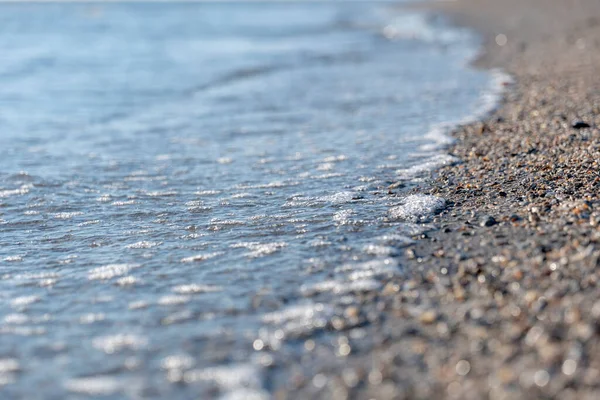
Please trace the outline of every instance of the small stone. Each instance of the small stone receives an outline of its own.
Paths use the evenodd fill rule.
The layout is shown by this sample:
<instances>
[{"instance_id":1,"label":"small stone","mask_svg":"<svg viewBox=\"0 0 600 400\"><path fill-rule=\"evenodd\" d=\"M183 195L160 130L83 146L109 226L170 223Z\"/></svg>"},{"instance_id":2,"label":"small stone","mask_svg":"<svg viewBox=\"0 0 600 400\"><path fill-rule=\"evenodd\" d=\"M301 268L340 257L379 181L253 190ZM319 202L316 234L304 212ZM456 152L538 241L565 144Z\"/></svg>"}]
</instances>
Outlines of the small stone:
<instances>
[{"instance_id":1,"label":"small stone","mask_svg":"<svg viewBox=\"0 0 600 400\"><path fill-rule=\"evenodd\" d=\"M420 322L424 324L431 324L435 322L437 320L438 316L435 310L427 310L422 313L419 317Z\"/></svg>"},{"instance_id":2,"label":"small stone","mask_svg":"<svg viewBox=\"0 0 600 400\"><path fill-rule=\"evenodd\" d=\"M590 124L586 123L587 122L580 120L576 120L578 121L574 121L571 126L575 129L579 129L590 128Z\"/></svg>"},{"instance_id":3,"label":"small stone","mask_svg":"<svg viewBox=\"0 0 600 400\"><path fill-rule=\"evenodd\" d=\"M512 222L516 222L521 220L521 217L520 216L516 214L512 214L509 218L510 221Z\"/></svg>"},{"instance_id":4,"label":"small stone","mask_svg":"<svg viewBox=\"0 0 600 400\"><path fill-rule=\"evenodd\" d=\"M455 369L457 374L461 376L466 376L470 371L471 367L470 363L466 360L460 360L456 365Z\"/></svg>"},{"instance_id":5,"label":"small stone","mask_svg":"<svg viewBox=\"0 0 600 400\"><path fill-rule=\"evenodd\" d=\"M457 285L456 285L453 290L454 298L458 301L464 301L466 296L466 294L464 290L461 286Z\"/></svg>"},{"instance_id":6,"label":"small stone","mask_svg":"<svg viewBox=\"0 0 600 400\"><path fill-rule=\"evenodd\" d=\"M358 308L354 306L349 306L344 312L344 316L347 318L351 319L358 318L360 312Z\"/></svg>"},{"instance_id":7,"label":"small stone","mask_svg":"<svg viewBox=\"0 0 600 400\"><path fill-rule=\"evenodd\" d=\"M389 296L394 294L398 292L400 289L399 285L395 283L391 282L390 282L386 284L382 291L382 294L386 296Z\"/></svg>"},{"instance_id":8,"label":"small stone","mask_svg":"<svg viewBox=\"0 0 600 400\"><path fill-rule=\"evenodd\" d=\"M522 270L520 269L516 269L513 273L513 278L518 281L522 280L524 275Z\"/></svg>"},{"instance_id":9,"label":"small stone","mask_svg":"<svg viewBox=\"0 0 600 400\"><path fill-rule=\"evenodd\" d=\"M493 226L497 224L497 222L494 217L490 216L486 216L484 217L483 217L480 223L480 226L485 227L489 227Z\"/></svg>"}]
</instances>

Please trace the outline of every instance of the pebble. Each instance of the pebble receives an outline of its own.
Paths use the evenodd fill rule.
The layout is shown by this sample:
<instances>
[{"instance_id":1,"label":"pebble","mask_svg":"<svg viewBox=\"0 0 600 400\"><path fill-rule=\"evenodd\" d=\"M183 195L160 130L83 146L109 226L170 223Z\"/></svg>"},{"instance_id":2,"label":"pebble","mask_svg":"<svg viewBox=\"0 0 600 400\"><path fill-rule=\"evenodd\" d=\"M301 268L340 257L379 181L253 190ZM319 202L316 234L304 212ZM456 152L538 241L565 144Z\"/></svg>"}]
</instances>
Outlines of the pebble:
<instances>
[{"instance_id":1,"label":"pebble","mask_svg":"<svg viewBox=\"0 0 600 400\"><path fill-rule=\"evenodd\" d=\"M486 216L484 217L483 217L480 223L480 226L485 227L489 227L493 226L497 224L497 222L494 217L490 216Z\"/></svg>"},{"instance_id":2,"label":"pebble","mask_svg":"<svg viewBox=\"0 0 600 400\"><path fill-rule=\"evenodd\" d=\"M419 321L424 324L431 324L435 322L438 318L437 312L433 310L427 310L423 312L422 312L419 317Z\"/></svg>"},{"instance_id":3,"label":"pebble","mask_svg":"<svg viewBox=\"0 0 600 400\"><path fill-rule=\"evenodd\" d=\"M579 121L574 121L571 126L575 129L579 129L590 128L590 124L589 124L584 121L578 120Z\"/></svg>"}]
</instances>

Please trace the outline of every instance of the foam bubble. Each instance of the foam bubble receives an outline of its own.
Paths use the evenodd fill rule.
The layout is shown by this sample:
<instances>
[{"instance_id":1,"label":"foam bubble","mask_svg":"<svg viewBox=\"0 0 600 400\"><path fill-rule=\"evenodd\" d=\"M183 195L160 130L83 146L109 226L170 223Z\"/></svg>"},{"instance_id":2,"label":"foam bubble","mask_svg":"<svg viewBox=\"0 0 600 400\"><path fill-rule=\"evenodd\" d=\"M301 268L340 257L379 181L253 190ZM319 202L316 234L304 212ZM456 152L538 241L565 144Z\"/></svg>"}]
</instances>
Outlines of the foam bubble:
<instances>
[{"instance_id":1,"label":"foam bubble","mask_svg":"<svg viewBox=\"0 0 600 400\"><path fill-rule=\"evenodd\" d=\"M132 276L125 276L120 278L116 281L117 285L124 287L133 285L139 282L139 281L136 277Z\"/></svg>"},{"instance_id":2,"label":"foam bubble","mask_svg":"<svg viewBox=\"0 0 600 400\"><path fill-rule=\"evenodd\" d=\"M322 304L305 304L303 305L290 306L282 310L266 314L262 318L264 322L274 324L282 324L293 321L308 321L317 316L326 315L333 310L330 307Z\"/></svg>"},{"instance_id":3,"label":"foam bubble","mask_svg":"<svg viewBox=\"0 0 600 400\"><path fill-rule=\"evenodd\" d=\"M382 35L390 40L411 40L444 45L449 45L457 43L463 43L471 38L468 31L456 28L452 29L434 24L429 20L427 15L417 14L409 14L405 13L396 18L382 30Z\"/></svg>"},{"instance_id":4,"label":"foam bubble","mask_svg":"<svg viewBox=\"0 0 600 400\"><path fill-rule=\"evenodd\" d=\"M223 192L220 190L201 190L194 193L198 196L214 196L219 194Z\"/></svg>"},{"instance_id":5,"label":"foam bubble","mask_svg":"<svg viewBox=\"0 0 600 400\"><path fill-rule=\"evenodd\" d=\"M11 197L9 196L18 195L23 195L29 193L30 188L33 187L31 184L26 184L28 185L23 185L16 189L10 189L0 190L0 198Z\"/></svg>"},{"instance_id":6,"label":"foam bubble","mask_svg":"<svg viewBox=\"0 0 600 400\"><path fill-rule=\"evenodd\" d=\"M244 222L245 221L229 219L231 220L224 219L214 218L210 220L210 224L212 225L221 226L230 226L243 225L246 223Z\"/></svg>"},{"instance_id":7,"label":"foam bubble","mask_svg":"<svg viewBox=\"0 0 600 400\"><path fill-rule=\"evenodd\" d=\"M208 285L194 284L186 284L184 285L175 286L172 290L176 293L181 294L191 294L208 293L219 292L223 290L223 288L219 286Z\"/></svg>"},{"instance_id":8,"label":"foam bubble","mask_svg":"<svg viewBox=\"0 0 600 400\"><path fill-rule=\"evenodd\" d=\"M306 296L313 296L317 294L329 292L340 295L356 292L369 292L380 288L381 284L368 276L363 277L359 276L352 277L351 273L349 277L355 281L333 280L324 281L313 285L306 286L302 286L301 289L302 294Z\"/></svg>"},{"instance_id":9,"label":"foam bubble","mask_svg":"<svg viewBox=\"0 0 600 400\"><path fill-rule=\"evenodd\" d=\"M223 254L223 252L215 252L211 253L199 254L193 256L182 258L180 262L184 263L201 262L218 256Z\"/></svg>"},{"instance_id":10,"label":"foam bubble","mask_svg":"<svg viewBox=\"0 0 600 400\"><path fill-rule=\"evenodd\" d=\"M352 209L347 209L345 210L341 210L337 212L333 215L333 219L337 225L345 225L350 223L350 218L354 212Z\"/></svg>"},{"instance_id":11,"label":"foam bubble","mask_svg":"<svg viewBox=\"0 0 600 400\"><path fill-rule=\"evenodd\" d=\"M39 301L41 299L37 296L32 296L24 296L18 297L12 300L11 304L14 308L18 308L25 307Z\"/></svg>"},{"instance_id":12,"label":"foam bubble","mask_svg":"<svg viewBox=\"0 0 600 400\"><path fill-rule=\"evenodd\" d=\"M325 327L334 314L334 309L331 305L309 303L292 306L267 314L263 316L263 322L276 326L275 332L263 332L261 337L270 347L275 349L279 347L282 340L286 337L300 337L310 335L316 331Z\"/></svg>"},{"instance_id":13,"label":"foam bubble","mask_svg":"<svg viewBox=\"0 0 600 400\"><path fill-rule=\"evenodd\" d=\"M25 314L19 313L15 313L13 314L9 314L4 317L4 321L6 324L10 324L21 325L26 323L29 322L29 317Z\"/></svg>"},{"instance_id":14,"label":"foam bubble","mask_svg":"<svg viewBox=\"0 0 600 400\"><path fill-rule=\"evenodd\" d=\"M87 221L80 223L78 223L77 226L81 227L86 226L98 224L102 221L99 220L89 220L91 221Z\"/></svg>"},{"instance_id":15,"label":"foam bubble","mask_svg":"<svg viewBox=\"0 0 600 400\"><path fill-rule=\"evenodd\" d=\"M84 215L83 214L83 212L62 212L60 213L56 213L51 216L56 219L70 219L76 216Z\"/></svg>"},{"instance_id":16,"label":"foam bubble","mask_svg":"<svg viewBox=\"0 0 600 400\"><path fill-rule=\"evenodd\" d=\"M116 201L110 204L113 206L121 207L124 206L137 204L135 200L129 200L127 201Z\"/></svg>"},{"instance_id":17,"label":"foam bubble","mask_svg":"<svg viewBox=\"0 0 600 400\"><path fill-rule=\"evenodd\" d=\"M241 189L262 189L279 188L283 188L292 186L296 186L300 185L300 181L287 180L289 181L275 181L264 184L257 184L253 185L241 184L235 186L236 188Z\"/></svg>"},{"instance_id":18,"label":"foam bubble","mask_svg":"<svg viewBox=\"0 0 600 400\"><path fill-rule=\"evenodd\" d=\"M132 269L141 267L139 264L111 264L91 269L88 273L88 280L108 280L113 278L123 276L129 273Z\"/></svg>"},{"instance_id":19,"label":"foam bubble","mask_svg":"<svg viewBox=\"0 0 600 400\"><path fill-rule=\"evenodd\" d=\"M92 344L95 348L103 351L106 353L110 354L121 351L126 349L135 350L146 346L148 342L146 338L144 337L132 334L118 334L114 335L93 338Z\"/></svg>"},{"instance_id":20,"label":"foam bubble","mask_svg":"<svg viewBox=\"0 0 600 400\"><path fill-rule=\"evenodd\" d=\"M196 369L185 372L184 377L184 381L188 383L199 382L207 382L215 384L222 393L222 399L250 399L265 400L271 397L263 390L262 377L259 367L249 364L233 364L233 365L214 367L210 368Z\"/></svg>"},{"instance_id":21,"label":"foam bubble","mask_svg":"<svg viewBox=\"0 0 600 400\"><path fill-rule=\"evenodd\" d=\"M437 154L413 166L405 169L396 170L399 178L407 180L411 180L428 174L432 171L438 169L443 166L456 164L460 160L455 157L448 154Z\"/></svg>"},{"instance_id":22,"label":"foam bubble","mask_svg":"<svg viewBox=\"0 0 600 400\"><path fill-rule=\"evenodd\" d=\"M350 202L354 198L355 194L353 192L349 192L345 191L347 192L340 192L330 195L320 197L316 200L323 202L334 204L340 204Z\"/></svg>"},{"instance_id":23,"label":"foam bubble","mask_svg":"<svg viewBox=\"0 0 600 400\"><path fill-rule=\"evenodd\" d=\"M11 372L16 372L20 370L20 365L19 360L18 360L14 358L3 358L1 359L0 360L0 374L10 373Z\"/></svg>"},{"instance_id":24,"label":"foam bubble","mask_svg":"<svg viewBox=\"0 0 600 400\"><path fill-rule=\"evenodd\" d=\"M173 190L169 190L165 191L154 191L146 192L145 194L150 197L170 197L174 196L178 194L178 192Z\"/></svg>"},{"instance_id":25,"label":"foam bubble","mask_svg":"<svg viewBox=\"0 0 600 400\"><path fill-rule=\"evenodd\" d=\"M388 235L384 235L376 238L379 242L391 245L395 247L405 247L414 244L414 240L407 236L398 234L390 234Z\"/></svg>"},{"instance_id":26,"label":"foam bubble","mask_svg":"<svg viewBox=\"0 0 600 400\"><path fill-rule=\"evenodd\" d=\"M95 376L91 377L77 378L68 380L65 384L65 388L69 391L82 394L94 396L104 396L113 394L121 390L121 385L115 377L105 376Z\"/></svg>"},{"instance_id":27,"label":"foam bubble","mask_svg":"<svg viewBox=\"0 0 600 400\"><path fill-rule=\"evenodd\" d=\"M186 354L180 354L176 355L171 355L164 358L161 363L161 368L168 370L179 370L188 369L194 366L195 362L194 358Z\"/></svg>"},{"instance_id":28,"label":"foam bubble","mask_svg":"<svg viewBox=\"0 0 600 400\"><path fill-rule=\"evenodd\" d=\"M507 74L498 69L490 71L491 79L487 89L483 91L473 109L471 113L461 119L453 121L448 121L435 125L425 134L425 138L429 143L421 145L419 149L424 152L442 151L455 143L455 139L450 136L453 130L457 129L457 127L473 123L481 120L485 118L496 109L501 100L507 85L513 82L513 79Z\"/></svg>"},{"instance_id":29,"label":"foam bubble","mask_svg":"<svg viewBox=\"0 0 600 400\"><path fill-rule=\"evenodd\" d=\"M125 246L125 247L129 249L147 249L159 246L162 242L142 241L141 241Z\"/></svg>"},{"instance_id":30,"label":"foam bubble","mask_svg":"<svg viewBox=\"0 0 600 400\"><path fill-rule=\"evenodd\" d=\"M287 246L287 243L283 242L264 243L252 242L242 242L230 245L231 248L246 248L252 250L246 255L251 258L256 258L261 257L272 254L278 251Z\"/></svg>"},{"instance_id":31,"label":"foam bubble","mask_svg":"<svg viewBox=\"0 0 600 400\"><path fill-rule=\"evenodd\" d=\"M187 303L190 299L190 297L189 296L181 295L169 295L159 298L157 303L160 305L168 306L173 305L178 305Z\"/></svg>"},{"instance_id":32,"label":"foam bubble","mask_svg":"<svg viewBox=\"0 0 600 400\"><path fill-rule=\"evenodd\" d=\"M375 271L379 274L383 274L394 273L398 272L398 263L395 259L391 258L382 258L360 263L352 263L344 264L336 268L335 271L337 273L344 273L353 272L359 270L370 270Z\"/></svg>"},{"instance_id":33,"label":"foam bubble","mask_svg":"<svg viewBox=\"0 0 600 400\"><path fill-rule=\"evenodd\" d=\"M363 247L363 251L367 254L378 256L392 256L398 254L398 250L391 246L382 245L374 244L370 244Z\"/></svg>"},{"instance_id":34,"label":"foam bubble","mask_svg":"<svg viewBox=\"0 0 600 400\"><path fill-rule=\"evenodd\" d=\"M399 219L414 222L427 222L431 217L445 208L446 202L443 198L426 195L419 194L415 195L411 195L405 198L402 205L391 208L389 211L390 216L395 219Z\"/></svg>"}]
</instances>

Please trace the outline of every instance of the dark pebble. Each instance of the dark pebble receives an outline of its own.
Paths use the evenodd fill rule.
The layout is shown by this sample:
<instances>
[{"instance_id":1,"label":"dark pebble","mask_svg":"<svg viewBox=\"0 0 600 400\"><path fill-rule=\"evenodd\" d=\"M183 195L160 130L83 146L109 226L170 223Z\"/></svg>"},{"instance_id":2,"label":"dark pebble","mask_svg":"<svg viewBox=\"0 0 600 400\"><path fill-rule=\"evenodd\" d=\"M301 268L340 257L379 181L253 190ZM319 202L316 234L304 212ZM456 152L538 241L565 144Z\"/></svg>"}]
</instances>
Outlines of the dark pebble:
<instances>
[{"instance_id":1,"label":"dark pebble","mask_svg":"<svg viewBox=\"0 0 600 400\"><path fill-rule=\"evenodd\" d=\"M480 223L480 226L485 227L490 227L497 224L497 221L491 216L487 216L483 218Z\"/></svg>"},{"instance_id":2,"label":"dark pebble","mask_svg":"<svg viewBox=\"0 0 600 400\"><path fill-rule=\"evenodd\" d=\"M591 126L587 123L583 121L574 121L572 124L572 128L577 129L591 128L589 127Z\"/></svg>"}]
</instances>

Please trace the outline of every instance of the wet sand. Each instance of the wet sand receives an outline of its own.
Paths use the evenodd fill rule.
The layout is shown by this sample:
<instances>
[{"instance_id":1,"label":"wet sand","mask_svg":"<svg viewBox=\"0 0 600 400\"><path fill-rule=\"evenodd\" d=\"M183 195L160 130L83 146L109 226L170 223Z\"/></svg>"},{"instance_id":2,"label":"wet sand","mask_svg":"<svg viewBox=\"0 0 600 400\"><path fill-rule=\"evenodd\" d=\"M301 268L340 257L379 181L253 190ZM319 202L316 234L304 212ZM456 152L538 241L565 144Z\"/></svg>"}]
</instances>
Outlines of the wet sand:
<instances>
[{"instance_id":1,"label":"wet sand","mask_svg":"<svg viewBox=\"0 0 600 400\"><path fill-rule=\"evenodd\" d=\"M406 277L389 281L381 293L362 295L360 313L366 321L365 338L357 340L340 328L341 342L331 348L315 349L303 359L304 374L299 367L288 387L295 390L279 392L280 397L306 398L306 394L320 398L396 399L407 398L514 399L552 398L569 399L600 399L600 2L557 0L465 0L437 4L434 9L445 13L459 24L474 28L484 34L485 44L477 67L503 69L515 78L500 108L486 120L454 131L457 143L448 150L463 161L438 171L427 188L419 191L445 198L450 206L432 221L436 228L418 237L415 245L405 249ZM352 353L341 360L335 351L348 343Z\"/></svg>"}]
</instances>

